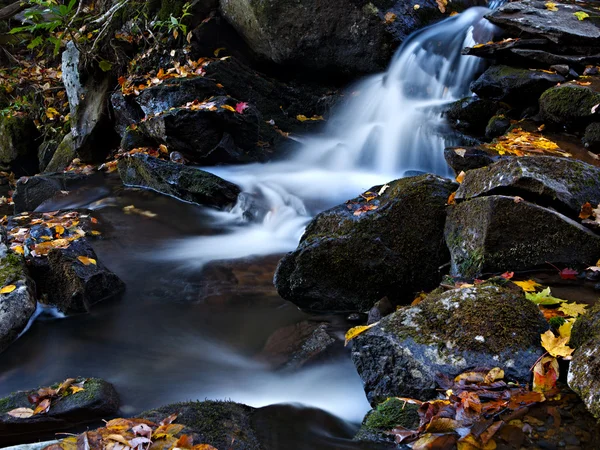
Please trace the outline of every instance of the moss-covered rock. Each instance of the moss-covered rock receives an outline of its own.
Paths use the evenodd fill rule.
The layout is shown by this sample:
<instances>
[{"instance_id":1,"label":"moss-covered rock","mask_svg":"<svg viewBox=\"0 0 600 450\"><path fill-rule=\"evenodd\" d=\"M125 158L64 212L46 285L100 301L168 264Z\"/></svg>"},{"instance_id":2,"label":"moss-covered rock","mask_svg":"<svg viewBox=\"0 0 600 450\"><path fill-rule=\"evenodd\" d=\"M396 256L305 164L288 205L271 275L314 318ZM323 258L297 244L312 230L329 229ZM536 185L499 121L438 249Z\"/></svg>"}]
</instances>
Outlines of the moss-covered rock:
<instances>
[{"instance_id":1,"label":"moss-covered rock","mask_svg":"<svg viewBox=\"0 0 600 450\"><path fill-rule=\"evenodd\" d=\"M504 135L511 125L511 120L503 114L496 115L491 117L486 126L485 133L486 138L491 139Z\"/></svg>"},{"instance_id":2,"label":"moss-covered rock","mask_svg":"<svg viewBox=\"0 0 600 450\"><path fill-rule=\"evenodd\" d=\"M600 335L600 303L597 304L587 310L585 314L579 316L572 328L571 337L569 344L572 348L577 348L587 343L591 339Z\"/></svg>"},{"instance_id":3,"label":"moss-covered rock","mask_svg":"<svg viewBox=\"0 0 600 450\"><path fill-rule=\"evenodd\" d=\"M437 176L424 175L390 182L388 189L375 199L368 202L361 196L317 215L308 226L297 249L282 259L275 274L275 284L281 296L308 310L367 311L381 298L386 296L395 303L413 299L413 292L434 288L442 278L438 268L448 260L448 253L443 244L442 233L446 212L446 200L457 185ZM370 190L376 193L382 188L377 185Z\"/></svg>"},{"instance_id":4,"label":"moss-covered rock","mask_svg":"<svg viewBox=\"0 0 600 450\"><path fill-rule=\"evenodd\" d=\"M37 389L15 392L0 400L0 444L8 444L33 438L38 434L54 431L64 432L78 425L100 419L110 419L117 412L119 405L119 397L113 386L106 381L96 378L77 378L75 382L80 382L85 380L82 391L53 400L49 411L45 414L36 415L29 418L15 418L5 413L17 408L31 408L32 404L28 400L28 395L35 393ZM61 384L55 383L51 387L55 389Z\"/></svg>"},{"instance_id":5,"label":"moss-covered rock","mask_svg":"<svg viewBox=\"0 0 600 450\"><path fill-rule=\"evenodd\" d=\"M61 172L65 170L77 156L73 136L70 132L63 139L56 149L50 161L44 170L46 173Z\"/></svg>"},{"instance_id":6,"label":"moss-covered rock","mask_svg":"<svg viewBox=\"0 0 600 450\"><path fill-rule=\"evenodd\" d=\"M447 147L444 151L444 158L456 175L463 171L465 172L490 165L494 162L494 158L485 151L477 147Z\"/></svg>"},{"instance_id":7,"label":"moss-covered rock","mask_svg":"<svg viewBox=\"0 0 600 450\"><path fill-rule=\"evenodd\" d=\"M587 126L585 130L583 139L582 140L586 148L595 153L600 153L600 122L594 122Z\"/></svg>"},{"instance_id":8,"label":"moss-covered rock","mask_svg":"<svg viewBox=\"0 0 600 450\"><path fill-rule=\"evenodd\" d=\"M552 124L574 128L584 128L593 120L595 113L593 110L594 106L600 104L600 93L595 91L592 87L569 84L565 84L552 88L543 93L539 101L541 115L544 120Z\"/></svg>"},{"instance_id":9,"label":"moss-covered rock","mask_svg":"<svg viewBox=\"0 0 600 450\"><path fill-rule=\"evenodd\" d=\"M417 429L419 424L418 406L413 404L407 403L396 398L391 398L376 406L373 410L368 412L363 421L361 426L354 439L359 441L378 442L394 442L394 436L385 433L398 426L408 429Z\"/></svg>"},{"instance_id":10,"label":"moss-covered rock","mask_svg":"<svg viewBox=\"0 0 600 450\"><path fill-rule=\"evenodd\" d=\"M220 208L226 208L234 205L240 192L239 187L214 175L196 168L186 166L166 161L143 154L136 154L128 158L121 159L118 164L119 173L124 184L130 186L143 187L193 203Z\"/></svg>"},{"instance_id":11,"label":"moss-covered rock","mask_svg":"<svg viewBox=\"0 0 600 450\"><path fill-rule=\"evenodd\" d=\"M439 374L453 377L473 367L501 367L508 377L524 382L530 382L530 368L543 351L539 343L539 335L547 329L547 324L536 305L526 299L520 289L487 283L476 287L452 290L441 294L432 294L416 306L403 308L381 320L378 325L357 336L353 341L352 359L363 381L368 400L374 405L391 396L403 396L425 400L433 397L436 393L435 376Z\"/></svg>"},{"instance_id":12,"label":"moss-covered rock","mask_svg":"<svg viewBox=\"0 0 600 450\"><path fill-rule=\"evenodd\" d=\"M184 433L192 434L195 442L207 444L219 449L244 450L258 450L262 448L257 438L251 422L255 409L245 405L227 401L205 401L201 402L188 402L169 405L141 413L139 416L157 423L173 414L177 414L177 423L185 425Z\"/></svg>"},{"instance_id":13,"label":"moss-covered rock","mask_svg":"<svg viewBox=\"0 0 600 450\"><path fill-rule=\"evenodd\" d=\"M529 202L517 197L494 195L472 199L453 206L446 221L445 238L452 257L451 274L472 278L484 273L500 273L508 270L513 271L527 270L536 267L547 267L547 263L574 265L589 265L596 262L600 256L600 237L580 224L553 210Z\"/></svg>"},{"instance_id":14,"label":"moss-covered rock","mask_svg":"<svg viewBox=\"0 0 600 450\"><path fill-rule=\"evenodd\" d=\"M466 175L456 194L456 201L467 200L481 196L498 194L517 195L527 200L546 206L551 206L573 218L577 218L584 203L589 202L594 205L600 203L600 168L574 159L548 156L533 157L506 158L486 167L470 171Z\"/></svg>"},{"instance_id":15,"label":"moss-covered rock","mask_svg":"<svg viewBox=\"0 0 600 450\"><path fill-rule=\"evenodd\" d=\"M41 142L38 142L40 135L32 119L26 116L7 116L0 117L0 168L5 171L14 172L17 176L30 175L37 173L39 166L37 158L37 149Z\"/></svg>"},{"instance_id":16,"label":"moss-covered rock","mask_svg":"<svg viewBox=\"0 0 600 450\"><path fill-rule=\"evenodd\" d=\"M558 74L554 74L538 70L532 70L512 67L504 65L496 65L490 67L476 80L471 84L470 89L477 95L482 98L491 99L506 102L512 105L527 105L532 102L536 102L543 92L559 83L564 82L565 78Z\"/></svg>"},{"instance_id":17,"label":"moss-covered rock","mask_svg":"<svg viewBox=\"0 0 600 450\"><path fill-rule=\"evenodd\" d=\"M451 104L445 114L450 124L456 129L462 132L476 136L484 136L487 125L492 116L496 115L501 106L497 101L473 97L467 97Z\"/></svg>"}]
</instances>

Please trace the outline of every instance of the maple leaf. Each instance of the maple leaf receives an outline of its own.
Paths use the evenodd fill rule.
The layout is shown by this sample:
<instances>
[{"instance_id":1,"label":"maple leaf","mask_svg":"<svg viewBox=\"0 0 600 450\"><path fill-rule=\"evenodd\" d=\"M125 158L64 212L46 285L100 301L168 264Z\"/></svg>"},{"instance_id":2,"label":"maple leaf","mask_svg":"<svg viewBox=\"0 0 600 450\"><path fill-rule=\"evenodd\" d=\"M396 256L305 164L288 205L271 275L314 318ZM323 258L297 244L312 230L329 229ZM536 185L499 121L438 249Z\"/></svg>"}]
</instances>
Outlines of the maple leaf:
<instances>
[{"instance_id":1,"label":"maple leaf","mask_svg":"<svg viewBox=\"0 0 600 450\"><path fill-rule=\"evenodd\" d=\"M538 283L533 280L528 280L524 281L514 281L513 283L517 285L522 288L525 292L535 292L537 287L542 287L542 285Z\"/></svg>"},{"instance_id":2,"label":"maple leaf","mask_svg":"<svg viewBox=\"0 0 600 450\"><path fill-rule=\"evenodd\" d=\"M559 272L559 274L562 279L569 280L573 280L577 279L578 271L575 270L570 268L565 268Z\"/></svg>"},{"instance_id":3,"label":"maple leaf","mask_svg":"<svg viewBox=\"0 0 600 450\"><path fill-rule=\"evenodd\" d=\"M581 11L579 11L572 14L580 21L582 21L590 17L588 13Z\"/></svg>"},{"instance_id":4,"label":"maple leaf","mask_svg":"<svg viewBox=\"0 0 600 450\"><path fill-rule=\"evenodd\" d=\"M559 335L564 338L568 338L570 340L571 336L572 328L576 320L575 318L571 318L571 319L564 320L566 321L558 328Z\"/></svg>"},{"instance_id":5,"label":"maple leaf","mask_svg":"<svg viewBox=\"0 0 600 450\"><path fill-rule=\"evenodd\" d=\"M235 109L237 113L242 114L248 107L248 103L246 102L240 102L236 104Z\"/></svg>"},{"instance_id":6,"label":"maple leaf","mask_svg":"<svg viewBox=\"0 0 600 450\"><path fill-rule=\"evenodd\" d=\"M569 339L568 337L556 337L552 331L548 330L543 334L541 336L541 343L543 348L552 356L557 357L559 356L564 357L569 357L573 352L575 350L567 346Z\"/></svg>"},{"instance_id":7,"label":"maple leaf","mask_svg":"<svg viewBox=\"0 0 600 450\"><path fill-rule=\"evenodd\" d=\"M536 294L526 293L526 298L531 301L539 305L545 306L554 305L565 302L565 300L559 299L551 295L550 287L549 287Z\"/></svg>"},{"instance_id":8,"label":"maple leaf","mask_svg":"<svg viewBox=\"0 0 600 450\"><path fill-rule=\"evenodd\" d=\"M376 322L374 323L369 325L359 326L354 327L348 330L345 335L345 347L349 342L349 341L353 339L357 336L371 328L377 325L380 322Z\"/></svg>"},{"instance_id":9,"label":"maple leaf","mask_svg":"<svg viewBox=\"0 0 600 450\"><path fill-rule=\"evenodd\" d=\"M556 390L556 385L559 375L559 367L557 359L555 357L545 356L534 366L533 373L533 391L544 394Z\"/></svg>"},{"instance_id":10,"label":"maple leaf","mask_svg":"<svg viewBox=\"0 0 600 450\"><path fill-rule=\"evenodd\" d=\"M588 305L584 304L572 303L564 303L558 308L566 315L572 317L577 317L580 315L585 313Z\"/></svg>"}]
</instances>

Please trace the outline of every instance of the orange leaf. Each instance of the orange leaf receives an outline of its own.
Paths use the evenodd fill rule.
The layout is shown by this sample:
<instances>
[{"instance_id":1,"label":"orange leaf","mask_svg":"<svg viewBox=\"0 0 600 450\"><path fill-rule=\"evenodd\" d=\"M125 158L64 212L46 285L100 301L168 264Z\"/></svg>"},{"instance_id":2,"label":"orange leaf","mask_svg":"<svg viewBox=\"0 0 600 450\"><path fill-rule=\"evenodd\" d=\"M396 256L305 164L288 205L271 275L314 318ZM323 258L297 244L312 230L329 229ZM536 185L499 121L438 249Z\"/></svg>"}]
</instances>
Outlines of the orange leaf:
<instances>
[{"instance_id":1,"label":"orange leaf","mask_svg":"<svg viewBox=\"0 0 600 450\"><path fill-rule=\"evenodd\" d=\"M581 210L579 216L580 219L587 219L592 216L593 210L593 209L592 205L588 202L586 202L583 206L582 204Z\"/></svg>"}]
</instances>

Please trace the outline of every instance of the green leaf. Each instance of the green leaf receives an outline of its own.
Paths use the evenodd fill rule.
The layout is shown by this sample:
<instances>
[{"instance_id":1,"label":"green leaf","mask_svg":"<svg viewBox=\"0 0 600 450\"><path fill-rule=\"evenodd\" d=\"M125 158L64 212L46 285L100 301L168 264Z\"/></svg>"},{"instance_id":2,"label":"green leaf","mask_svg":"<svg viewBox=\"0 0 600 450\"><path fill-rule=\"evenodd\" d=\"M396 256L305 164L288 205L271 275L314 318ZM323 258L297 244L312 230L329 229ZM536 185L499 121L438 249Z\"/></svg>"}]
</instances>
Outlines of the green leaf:
<instances>
[{"instance_id":1,"label":"green leaf","mask_svg":"<svg viewBox=\"0 0 600 450\"><path fill-rule=\"evenodd\" d=\"M113 66L110 62L106 60L102 60L101 62L100 60L99 66L102 71L107 72L111 70Z\"/></svg>"},{"instance_id":2,"label":"green leaf","mask_svg":"<svg viewBox=\"0 0 600 450\"><path fill-rule=\"evenodd\" d=\"M551 295L550 287L549 287L538 293L526 293L526 298L531 301L539 305L547 306L559 304L565 302L565 300L559 299Z\"/></svg>"},{"instance_id":3,"label":"green leaf","mask_svg":"<svg viewBox=\"0 0 600 450\"><path fill-rule=\"evenodd\" d=\"M33 49L43 44L43 38L40 36L38 36L32 40L27 46L27 49Z\"/></svg>"},{"instance_id":4,"label":"green leaf","mask_svg":"<svg viewBox=\"0 0 600 450\"><path fill-rule=\"evenodd\" d=\"M582 11L580 11L573 13L574 17L575 15L579 21L583 21L585 19L590 17L589 14L586 13Z\"/></svg>"}]
</instances>

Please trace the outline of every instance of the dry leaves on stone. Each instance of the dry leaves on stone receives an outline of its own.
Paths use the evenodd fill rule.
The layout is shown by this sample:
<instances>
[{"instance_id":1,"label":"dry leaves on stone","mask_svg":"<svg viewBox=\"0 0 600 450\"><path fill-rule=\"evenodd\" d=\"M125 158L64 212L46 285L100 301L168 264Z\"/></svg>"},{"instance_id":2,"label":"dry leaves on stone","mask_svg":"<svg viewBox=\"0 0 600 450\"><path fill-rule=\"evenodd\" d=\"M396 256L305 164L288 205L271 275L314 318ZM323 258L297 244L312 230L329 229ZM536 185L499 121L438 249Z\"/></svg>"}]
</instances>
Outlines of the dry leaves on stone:
<instances>
[{"instance_id":1,"label":"dry leaves on stone","mask_svg":"<svg viewBox=\"0 0 600 450\"><path fill-rule=\"evenodd\" d=\"M493 142L489 144L484 144L485 148L496 152L500 155L510 154L516 156L537 155L555 155L567 157L571 157L571 154L562 150L556 143L544 137L539 133L533 133L525 131L520 128L515 128L503 136L499 137Z\"/></svg>"},{"instance_id":2,"label":"dry leaves on stone","mask_svg":"<svg viewBox=\"0 0 600 450\"><path fill-rule=\"evenodd\" d=\"M30 418L34 415L43 414L47 413L56 402L65 397L85 390L85 380L78 381L72 377L63 381L60 385L55 388L49 387L43 387L29 394L27 398L33 408L21 407L12 410L6 413L10 416L20 419Z\"/></svg>"}]
</instances>

